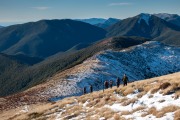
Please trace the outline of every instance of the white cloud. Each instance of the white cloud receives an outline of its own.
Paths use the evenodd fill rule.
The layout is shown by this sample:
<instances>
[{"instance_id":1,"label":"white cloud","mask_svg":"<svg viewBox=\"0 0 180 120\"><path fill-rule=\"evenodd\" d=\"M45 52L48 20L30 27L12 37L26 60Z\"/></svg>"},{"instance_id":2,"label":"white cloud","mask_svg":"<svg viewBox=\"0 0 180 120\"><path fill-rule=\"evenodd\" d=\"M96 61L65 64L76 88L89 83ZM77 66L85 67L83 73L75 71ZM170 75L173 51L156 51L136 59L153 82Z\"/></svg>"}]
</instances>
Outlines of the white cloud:
<instances>
[{"instance_id":1,"label":"white cloud","mask_svg":"<svg viewBox=\"0 0 180 120\"><path fill-rule=\"evenodd\" d=\"M131 5L131 3L123 2L119 2L121 3L110 3L109 6L124 6Z\"/></svg>"},{"instance_id":2,"label":"white cloud","mask_svg":"<svg viewBox=\"0 0 180 120\"><path fill-rule=\"evenodd\" d=\"M33 9L42 10L46 10L50 8L51 7L42 6L38 6L40 7L32 7Z\"/></svg>"}]
</instances>

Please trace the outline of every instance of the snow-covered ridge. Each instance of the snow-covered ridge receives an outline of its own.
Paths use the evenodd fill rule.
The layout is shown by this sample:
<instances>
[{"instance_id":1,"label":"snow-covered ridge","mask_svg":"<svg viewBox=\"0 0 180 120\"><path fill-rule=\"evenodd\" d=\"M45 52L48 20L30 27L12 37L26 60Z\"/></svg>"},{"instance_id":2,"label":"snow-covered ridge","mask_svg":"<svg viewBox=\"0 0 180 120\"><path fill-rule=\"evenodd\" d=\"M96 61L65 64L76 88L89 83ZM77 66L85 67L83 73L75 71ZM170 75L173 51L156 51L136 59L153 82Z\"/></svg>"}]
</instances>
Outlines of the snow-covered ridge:
<instances>
[{"instance_id":1,"label":"snow-covered ridge","mask_svg":"<svg viewBox=\"0 0 180 120\"><path fill-rule=\"evenodd\" d=\"M140 17L138 21L139 25L142 19L143 20L145 21L148 26L149 24L149 20L151 16L151 14L146 14L142 13L139 15Z\"/></svg>"},{"instance_id":2,"label":"snow-covered ridge","mask_svg":"<svg viewBox=\"0 0 180 120\"><path fill-rule=\"evenodd\" d=\"M174 14L162 13L158 13L160 14L152 14L162 19L171 18L176 17L174 16L178 17L180 15Z\"/></svg>"},{"instance_id":3,"label":"snow-covered ridge","mask_svg":"<svg viewBox=\"0 0 180 120\"><path fill-rule=\"evenodd\" d=\"M122 78L123 74L126 73L130 81L134 81L163 75L171 73L180 71L180 48L166 46L158 42L152 41L151 42L147 42L143 44L123 50L119 51L108 50L95 55L85 61L81 64L64 73L66 74L63 83L61 80L61 76L58 77L54 86L47 89L40 95L63 96L69 96L77 94L82 94L82 87L88 87L89 85L93 85L95 90L99 90L103 88L103 84L104 80L112 80L115 82L116 78L118 77ZM58 79L60 80L58 83Z\"/></svg>"}]
</instances>

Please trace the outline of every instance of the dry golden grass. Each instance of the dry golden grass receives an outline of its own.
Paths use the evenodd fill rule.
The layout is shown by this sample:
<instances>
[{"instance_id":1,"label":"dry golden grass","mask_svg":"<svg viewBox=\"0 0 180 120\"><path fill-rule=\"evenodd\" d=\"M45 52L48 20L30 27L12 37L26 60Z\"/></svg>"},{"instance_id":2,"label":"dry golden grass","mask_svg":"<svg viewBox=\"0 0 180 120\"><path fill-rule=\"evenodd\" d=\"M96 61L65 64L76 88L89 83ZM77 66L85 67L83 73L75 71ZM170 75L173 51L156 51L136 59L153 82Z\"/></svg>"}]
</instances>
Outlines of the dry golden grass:
<instances>
[{"instance_id":1,"label":"dry golden grass","mask_svg":"<svg viewBox=\"0 0 180 120\"><path fill-rule=\"evenodd\" d=\"M87 107L91 107L96 106L96 103L97 105L100 101L100 99L94 99L94 100L89 102L87 105Z\"/></svg>"},{"instance_id":2,"label":"dry golden grass","mask_svg":"<svg viewBox=\"0 0 180 120\"><path fill-rule=\"evenodd\" d=\"M101 117L105 117L105 119L112 118L115 112L110 109L111 108L104 108L106 107L102 108L97 111L98 113L97 114Z\"/></svg>"},{"instance_id":3,"label":"dry golden grass","mask_svg":"<svg viewBox=\"0 0 180 120\"><path fill-rule=\"evenodd\" d=\"M147 107L141 106L137 108L132 110L133 111L121 111L121 115L129 115L133 113L141 110L146 109L146 108Z\"/></svg>"},{"instance_id":4,"label":"dry golden grass","mask_svg":"<svg viewBox=\"0 0 180 120\"><path fill-rule=\"evenodd\" d=\"M132 111L132 113L145 109L147 108L143 106L141 106L137 108Z\"/></svg>"},{"instance_id":5,"label":"dry golden grass","mask_svg":"<svg viewBox=\"0 0 180 120\"><path fill-rule=\"evenodd\" d=\"M171 112L175 112L175 111L180 109L180 107L172 105L170 106L165 107L158 111L158 109L157 111L155 107L152 107L147 111L148 112L143 114L140 116L145 117L146 115L150 115L151 114L157 117L157 118L161 118L162 117L167 113Z\"/></svg>"},{"instance_id":6,"label":"dry golden grass","mask_svg":"<svg viewBox=\"0 0 180 120\"><path fill-rule=\"evenodd\" d=\"M157 112L156 108L155 107L151 107L147 112L147 115L151 114L155 116Z\"/></svg>"},{"instance_id":7,"label":"dry golden grass","mask_svg":"<svg viewBox=\"0 0 180 120\"><path fill-rule=\"evenodd\" d=\"M174 120L180 120L180 109L176 111L174 115Z\"/></svg>"},{"instance_id":8,"label":"dry golden grass","mask_svg":"<svg viewBox=\"0 0 180 120\"><path fill-rule=\"evenodd\" d=\"M168 106L163 108L159 111L157 112L155 116L158 118L162 117L167 113L171 112L175 112L176 110L180 109L180 107L175 106L171 105L173 106Z\"/></svg>"},{"instance_id":9,"label":"dry golden grass","mask_svg":"<svg viewBox=\"0 0 180 120\"><path fill-rule=\"evenodd\" d=\"M151 94L154 94L155 93L160 89L159 86L157 86L152 89L151 90Z\"/></svg>"},{"instance_id":10,"label":"dry golden grass","mask_svg":"<svg viewBox=\"0 0 180 120\"><path fill-rule=\"evenodd\" d=\"M69 120L72 116L73 117L77 116L81 113L84 112L82 108L83 107L79 105L75 105L75 106L68 107L65 112L62 113L62 117L66 117L64 118L68 117Z\"/></svg>"},{"instance_id":11,"label":"dry golden grass","mask_svg":"<svg viewBox=\"0 0 180 120\"><path fill-rule=\"evenodd\" d=\"M137 98L141 98L142 96L146 94L146 92L144 91L142 92L140 92L137 96Z\"/></svg>"},{"instance_id":12,"label":"dry golden grass","mask_svg":"<svg viewBox=\"0 0 180 120\"><path fill-rule=\"evenodd\" d=\"M108 102L106 101L103 99L102 99L94 106L97 108L104 106L104 105Z\"/></svg>"},{"instance_id":13,"label":"dry golden grass","mask_svg":"<svg viewBox=\"0 0 180 120\"><path fill-rule=\"evenodd\" d=\"M152 86L148 85L143 88L143 89L146 94L148 91L150 91L151 88L152 90Z\"/></svg>"},{"instance_id":14,"label":"dry golden grass","mask_svg":"<svg viewBox=\"0 0 180 120\"><path fill-rule=\"evenodd\" d=\"M132 103L134 103L139 99L132 98L134 99L129 99L121 104L124 106L126 106Z\"/></svg>"},{"instance_id":15,"label":"dry golden grass","mask_svg":"<svg viewBox=\"0 0 180 120\"><path fill-rule=\"evenodd\" d=\"M135 89L131 87L127 87L123 93L125 96L134 92Z\"/></svg>"},{"instance_id":16,"label":"dry golden grass","mask_svg":"<svg viewBox=\"0 0 180 120\"><path fill-rule=\"evenodd\" d=\"M120 114L119 116L116 112L113 117L114 119L115 120L120 120Z\"/></svg>"},{"instance_id":17,"label":"dry golden grass","mask_svg":"<svg viewBox=\"0 0 180 120\"><path fill-rule=\"evenodd\" d=\"M129 111L121 111L121 115L128 115L133 113Z\"/></svg>"},{"instance_id":18,"label":"dry golden grass","mask_svg":"<svg viewBox=\"0 0 180 120\"><path fill-rule=\"evenodd\" d=\"M175 97L176 99L180 97L180 90L175 92Z\"/></svg>"},{"instance_id":19,"label":"dry golden grass","mask_svg":"<svg viewBox=\"0 0 180 120\"><path fill-rule=\"evenodd\" d=\"M59 103L58 104L59 107L62 108L66 106L68 104L72 104L76 101L73 99L69 98L65 98L64 100Z\"/></svg>"},{"instance_id":20,"label":"dry golden grass","mask_svg":"<svg viewBox=\"0 0 180 120\"><path fill-rule=\"evenodd\" d=\"M128 98L124 97L122 98L117 100L116 102L118 103L122 103L128 100Z\"/></svg>"}]
</instances>

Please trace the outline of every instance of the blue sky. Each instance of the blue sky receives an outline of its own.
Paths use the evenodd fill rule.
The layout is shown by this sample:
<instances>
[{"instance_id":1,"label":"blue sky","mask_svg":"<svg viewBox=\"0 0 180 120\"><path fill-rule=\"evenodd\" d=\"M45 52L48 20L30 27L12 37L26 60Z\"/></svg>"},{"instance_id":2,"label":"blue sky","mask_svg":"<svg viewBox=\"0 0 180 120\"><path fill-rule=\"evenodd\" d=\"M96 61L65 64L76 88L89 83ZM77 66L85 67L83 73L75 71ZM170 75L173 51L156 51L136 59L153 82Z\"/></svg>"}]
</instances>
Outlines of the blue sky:
<instances>
[{"instance_id":1,"label":"blue sky","mask_svg":"<svg viewBox=\"0 0 180 120\"><path fill-rule=\"evenodd\" d=\"M96 17L101 18L107 18L111 17L123 19L129 17L134 16L140 13L168 13L179 14L180 16L180 0L0 0L0 25L4 26L18 23L22 23L31 21L35 21L43 19L56 19L73 18L71 19L78 18L92 18Z\"/></svg>"}]
</instances>

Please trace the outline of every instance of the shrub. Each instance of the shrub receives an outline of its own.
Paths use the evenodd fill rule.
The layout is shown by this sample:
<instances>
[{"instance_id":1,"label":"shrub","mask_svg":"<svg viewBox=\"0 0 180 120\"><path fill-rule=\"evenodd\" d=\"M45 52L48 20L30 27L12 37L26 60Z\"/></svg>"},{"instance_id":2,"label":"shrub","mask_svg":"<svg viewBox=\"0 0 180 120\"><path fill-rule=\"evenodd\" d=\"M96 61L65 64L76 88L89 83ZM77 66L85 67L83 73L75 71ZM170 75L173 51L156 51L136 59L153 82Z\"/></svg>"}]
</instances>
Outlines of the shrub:
<instances>
[{"instance_id":1,"label":"shrub","mask_svg":"<svg viewBox=\"0 0 180 120\"><path fill-rule=\"evenodd\" d=\"M160 100L157 102L161 103L165 102L165 100Z\"/></svg>"},{"instance_id":2,"label":"shrub","mask_svg":"<svg viewBox=\"0 0 180 120\"><path fill-rule=\"evenodd\" d=\"M165 89L171 85L169 82L166 82L160 85L160 89Z\"/></svg>"},{"instance_id":3,"label":"shrub","mask_svg":"<svg viewBox=\"0 0 180 120\"><path fill-rule=\"evenodd\" d=\"M29 114L28 115L29 119L32 119L40 117L43 113L34 112Z\"/></svg>"},{"instance_id":4,"label":"shrub","mask_svg":"<svg viewBox=\"0 0 180 120\"><path fill-rule=\"evenodd\" d=\"M152 98L153 96L154 95L149 95L148 98Z\"/></svg>"}]
</instances>

